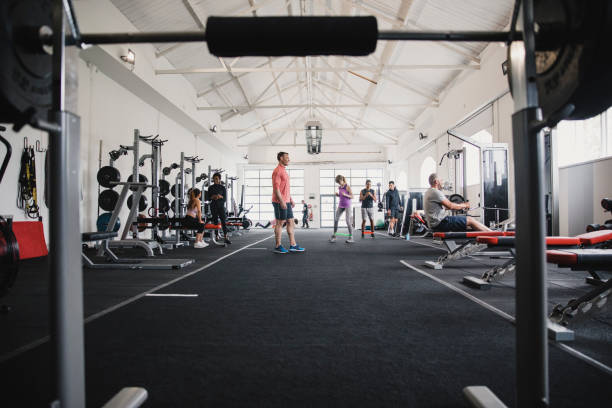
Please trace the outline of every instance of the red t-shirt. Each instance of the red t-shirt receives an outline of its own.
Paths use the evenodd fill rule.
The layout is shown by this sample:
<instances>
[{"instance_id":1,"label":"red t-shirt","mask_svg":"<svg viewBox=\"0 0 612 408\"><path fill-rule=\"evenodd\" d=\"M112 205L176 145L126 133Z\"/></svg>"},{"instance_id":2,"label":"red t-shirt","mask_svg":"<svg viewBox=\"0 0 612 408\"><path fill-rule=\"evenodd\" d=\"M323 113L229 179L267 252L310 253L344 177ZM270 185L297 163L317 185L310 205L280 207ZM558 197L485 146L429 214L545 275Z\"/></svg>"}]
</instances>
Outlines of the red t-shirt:
<instances>
[{"instance_id":1,"label":"red t-shirt","mask_svg":"<svg viewBox=\"0 0 612 408\"><path fill-rule=\"evenodd\" d=\"M275 169L272 174L272 184L273 188L272 201L273 202L279 203L275 193L273 193L277 190L279 190L283 199L285 203L289 203L291 201L290 190L289 176L285 168L281 163Z\"/></svg>"}]
</instances>

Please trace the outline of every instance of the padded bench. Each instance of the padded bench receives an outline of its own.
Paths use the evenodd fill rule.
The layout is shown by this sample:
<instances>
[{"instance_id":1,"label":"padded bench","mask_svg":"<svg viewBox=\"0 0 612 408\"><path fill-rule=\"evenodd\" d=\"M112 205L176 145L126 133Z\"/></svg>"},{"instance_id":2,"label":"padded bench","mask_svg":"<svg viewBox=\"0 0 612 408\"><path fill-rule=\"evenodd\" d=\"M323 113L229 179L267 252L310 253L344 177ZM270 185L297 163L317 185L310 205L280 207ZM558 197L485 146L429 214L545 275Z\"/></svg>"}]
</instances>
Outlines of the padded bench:
<instances>
[{"instance_id":1,"label":"padded bench","mask_svg":"<svg viewBox=\"0 0 612 408\"><path fill-rule=\"evenodd\" d=\"M478 236L476 240L480 243L486 244L490 246L507 247L515 248L516 236L504 236L500 237L484 236ZM577 237L546 237L546 245L550 247L551 246L559 246L563 247L568 246L578 246L582 244L582 241Z\"/></svg>"},{"instance_id":2,"label":"padded bench","mask_svg":"<svg viewBox=\"0 0 612 408\"><path fill-rule=\"evenodd\" d=\"M447 249L447 253L441 256L435 261L426 261L425 266L434 269L442 269L445 264L450 261L456 260L475 255L496 256L501 256L508 255L506 248L503 252L490 252L484 253L483 251L489 247L485 244L477 242L477 238L482 236L495 237L509 237L514 236L515 231L465 231L463 232L433 232L433 238L441 241Z\"/></svg>"},{"instance_id":3,"label":"padded bench","mask_svg":"<svg viewBox=\"0 0 612 408\"><path fill-rule=\"evenodd\" d=\"M567 324L568 320L577 316L579 312L586 313L594 307L600 308L606 303L608 298L612 292L612 279L602 280L596 273L596 271L612 271L612 250L608 249L587 248L587 249L547 250L547 261L556 264L561 267L568 267L574 270L578 270L587 271L593 275L593 280L599 282L596 288L581 296L579 298L570 300L566 305L556 305L553 309L550 318L554 321L561 324Z\"/></svg>"},{"instance_id":4,"label":"padded bench","mask_svg":"<svg viewBox=\"0 0 612 408\"><path fill-rule=\"evenodd\" d=\"M104 240L110 239L118 236L118 233L113 231L107 232L99 232L95 231L97 232L88 232L82 233L82 242L88 242Z\"/></svg>"}]
</instances>

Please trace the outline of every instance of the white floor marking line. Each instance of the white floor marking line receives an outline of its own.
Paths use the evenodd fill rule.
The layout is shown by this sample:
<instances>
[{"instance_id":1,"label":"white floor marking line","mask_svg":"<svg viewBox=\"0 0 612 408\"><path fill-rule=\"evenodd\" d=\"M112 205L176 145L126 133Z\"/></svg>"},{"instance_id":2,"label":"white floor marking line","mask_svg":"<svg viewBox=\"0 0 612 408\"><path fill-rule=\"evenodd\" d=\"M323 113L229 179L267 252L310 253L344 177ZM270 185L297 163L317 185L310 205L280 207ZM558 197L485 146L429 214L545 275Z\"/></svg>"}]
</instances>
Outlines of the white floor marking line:
<instances>
[{"instance_id":1,"label":"white floor marking line","mask_svg":"<svg viewBox=\"0 0 612 408\"><path fill-rule=\"evenodd\" d=\"M514 324L516 318L485 302L457 287L418 268L417 268L403 260L400 260L401 263L411 269L435 281L460 294L472 301L497 314L498 315ZM577 350L560 342L549 341L549 343L558 348L565 351L570 354L599 369L612 376L612 368Z\"/></svg>"},{"instance_id":2,"label":"white floor marking line","mask_svg":"<svg viewBox=\"0 0 612 408\"><path fill-rule=\"evenodd\" d=\"M472 301L478 304L495 313L501 317L513 323L514 323L515 319L514 317L491 305L485 302L457 287L420 269L415 267L408 263L403 260L399 261L409 268L435 281L460 294Z\"/></svg>"},{"instance_id":3,"label":"white floor marking line","mask_svg":"<svg viewBox=\"0 0 612 408\"><path fill-rule=\"evenodd\" d=\"M245 249L252 250L267 250L270 248L260 247L253 247L251 248L247 248Z\"/></svg>"},{"instance_id":4,"label":"white floor marking line","mask_svg":"<svg viewBox=\"0 0 612 408\"><path fill-rule=\"evenodd\" d=\"M163 284L157 286L147 291L132 297L111 307L90 316L84 320L84 324L88 323L94 320L144 297L149 294L157 291L208 268L225 259L250 247L258 244L264 241L274 237L274 235L271 235L232 252L223 256L218 259L188 273ZM50 336L45 336L21 347L15 350L0 356L0 363L8 360L45 343L50 340Z\"/></svg>"},{"instance_id":5,"label":"white floor marking line","mask_svg":"<svg viewBox=\"0 0 612 408\"><path fill-rule=\"evenodd\" d=\"M144 296L149 297L185 297L190 298L200 296L197 294L179 294L161 293L150 293Z\"/></svg>"}]
</instances>

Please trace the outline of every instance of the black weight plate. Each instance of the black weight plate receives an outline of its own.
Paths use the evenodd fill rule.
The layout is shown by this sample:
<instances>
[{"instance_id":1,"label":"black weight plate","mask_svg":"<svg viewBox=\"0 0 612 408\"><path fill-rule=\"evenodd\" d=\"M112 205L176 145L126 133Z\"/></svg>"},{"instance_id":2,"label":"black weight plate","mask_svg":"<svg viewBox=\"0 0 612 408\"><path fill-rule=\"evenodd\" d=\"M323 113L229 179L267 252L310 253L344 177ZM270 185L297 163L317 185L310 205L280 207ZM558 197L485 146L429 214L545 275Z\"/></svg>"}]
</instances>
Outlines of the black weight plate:
<instances>
[{"instance_id":1,"label":"black weight plate","mask_svg":"<svg viewBox=\"0 0 612 408\"><path fill-rule=\"evenodd\" d=\"M165 196L169 194L170 190L170 185L168 181L161 179L159 181L159 195L161 196Z\"/></svg>"},{"instance_id":2,"label":"black weight plate","mask_svg":"<svg viewBox=\"0 0 612 408\"><path fill-rule=\"evenodd\" d=\"M97 176L97 180L99 184L103 187L108 188L113 188L116 186L110 183L115 182L120 182L121 176L119 170L111 166L104 166L99 169Z\"/></svg>"},{"instance_id":3,"label":"black weight plate","mask_svg":"<svg viewBox=\"0 0 612 408\"><path fill-rule=\"evenodd\" d=\"M146 183L148 182L148 178L144 175L143 174L139 174L139 182L142 183ZM133 174L129 176L127 180L128 182L132 182L134 180L133 175ZM137 187L133 186L134 187L130 187L130 190L135 191L138 189ZM146 191L147 187L145 187L143 191Z\"/></svg>"},{"instance_id":4,"label":"black weight plate","mask_svg":"<svg viewBox=\"0 0 612 408\"><path fill-rule=\"evenodd\" d=\"M100 194L98 198L98 203L100 207L105 211L113 211L117 202L119 198L119 192L109 189L106 190L103 190Z\"/></svg>"},{"instance_id":5,"label":"black weight plate","mask_svg":"<svg viewBox=\"0 0 612 408\"><path fill-rule=\"evenodd\" d=\"M14 123L21 112L31 109L34 117L48 120L47 112L51 105L51 85L52 57L44 51L38 40L38 29L42 26L52 27L52 2L48 0L5 0L0 3L0 122Z\"/></svg>"},{"instance_id":6,"label":"black weight plate","mask_svg":"<svg viewBox=\"0 0 612 408\"><path fill-rule=\"evenodd\" d=\"M459 194L453 194L449 196L449 201L450 201L456 204L461 204L466 202L463 196Z\"/></svg>"},{"instance_id":7,"label":"black weight plate","mask_svg":"<svg viewBox=\"0 0 612 408\"><path fill-rule=\"evenodd\" d=\"M167 167L165 167L162 169L162 173L166 176L170 174L171 172L171 168Z\"/></svg>"},{"instance_id":8,"label":"black weight plate","mask_svg":"<svg viewBox=\"0 0 612 408\"><path fill-rule=\"evenodd\" d=\"M171 186L170 192L173 197L177 197L177 192L179 189L179 185L175 184ZM183 195L185 194L185 190L183 187Z\"/></svg>"},{"instance_id":9,"label":"black weight plate","mask_svg":"<svg viewBox=\"0 0 612 408\"><path fill-rule=\"evenodd\" d=\"M177 200L173 200L170 205L170 210L174 212L175 212L175 207ZM179 205L179 213L180 211L180 203Z\"/></svg>"},{"instance_id":10,"label":"black weight plate","mask_svg":"<svg viewBox=\"0 0 612 408\"><path fill-rule=\"evenodd\" d=\"M148 205L148 201L146 197L147 196L141 195L140 197L138 211L140 212L144 211L147 207ZM130 210L132 207L133 195L130 195L127 199L127 205Z\"/></svg>"},{"instance_id":11,"label":"black weight plate","mask_svg":"<svg viewBox=\"0 0 612 408\"><path fill-rule=\"evenodd\" d=\"M19 266L19 246L15 235L8 223L4 218L0 216L0 298L4 296L13 285L17 277Z\"/></svg>"},{"instance_id":12,"label":"black weight plate","mask_svg":"<svg viewBox=\"0 0 612 408\"><path fill-rule=\"evenodd\" d=\"M158 211L161 213L166 213L169 211L170 207L170 203L167 197L159 197L159 206Z\"/></svg>"},{"instance_id":13,"label":"black weight plate","mask_svg":"<svg viewBox=\"0 0 612 408\"><path fill-rule=\"evenodd\" d=\"M609 0L537 0L534 5L535 20L540 28L540 32L545 32L547 27L556 27L561 30L559 37L566 34L582 39L536 51L538 101L545 121L570 103L576 108L566 119L579 120L589 118L599 114L612 105L612 77L609 72L612 61L612 55L609 51L609 39L612 35L612 4ZM540 42L548 44L550 39L554 37L554 31ZM513 88L511 71L509 72L510 90ZM509 46L508 55L510 70L512 66ZM536 48L539 42L536 36Z\"/></svg>"}]
</instances>

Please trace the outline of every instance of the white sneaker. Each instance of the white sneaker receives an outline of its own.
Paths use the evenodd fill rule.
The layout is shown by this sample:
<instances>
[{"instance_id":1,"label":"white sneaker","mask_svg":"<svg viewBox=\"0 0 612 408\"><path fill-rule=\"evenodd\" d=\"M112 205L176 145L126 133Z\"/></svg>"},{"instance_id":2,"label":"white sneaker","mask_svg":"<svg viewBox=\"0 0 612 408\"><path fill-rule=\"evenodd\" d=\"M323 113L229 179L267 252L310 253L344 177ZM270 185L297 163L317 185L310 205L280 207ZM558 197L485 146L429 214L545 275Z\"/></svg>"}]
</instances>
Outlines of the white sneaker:
<instances>
[{"instance_id":1,"label":"white sneaker","mask_svg":"<svg viewBox=\"0 0 612 408\"><path fill-rule=\"evenodd\" d=\"M336 242L336 236L334 235L332 235L329 240L329 242L334 243Z\"/></svg>"},{"instance_id":2,"label":"white sneaker","mask_svg":"<svg viewBox=\"0 0 612 408\"><path fill-rule=\"evenodd\" d=\"M346 241L346 243L354 243L353 237L351 236L350 235Z\"/></svg>"},{"instance_id":3,"label":"white sneaker","mask_svg":"<svg viewBox=\"0 0 612 408\"><path fill-rule=\"evenodd\" d=\"M209 245L203 241L199 242L194 243L194 248L205 248Z\"/></svg>"}]
</instances>

